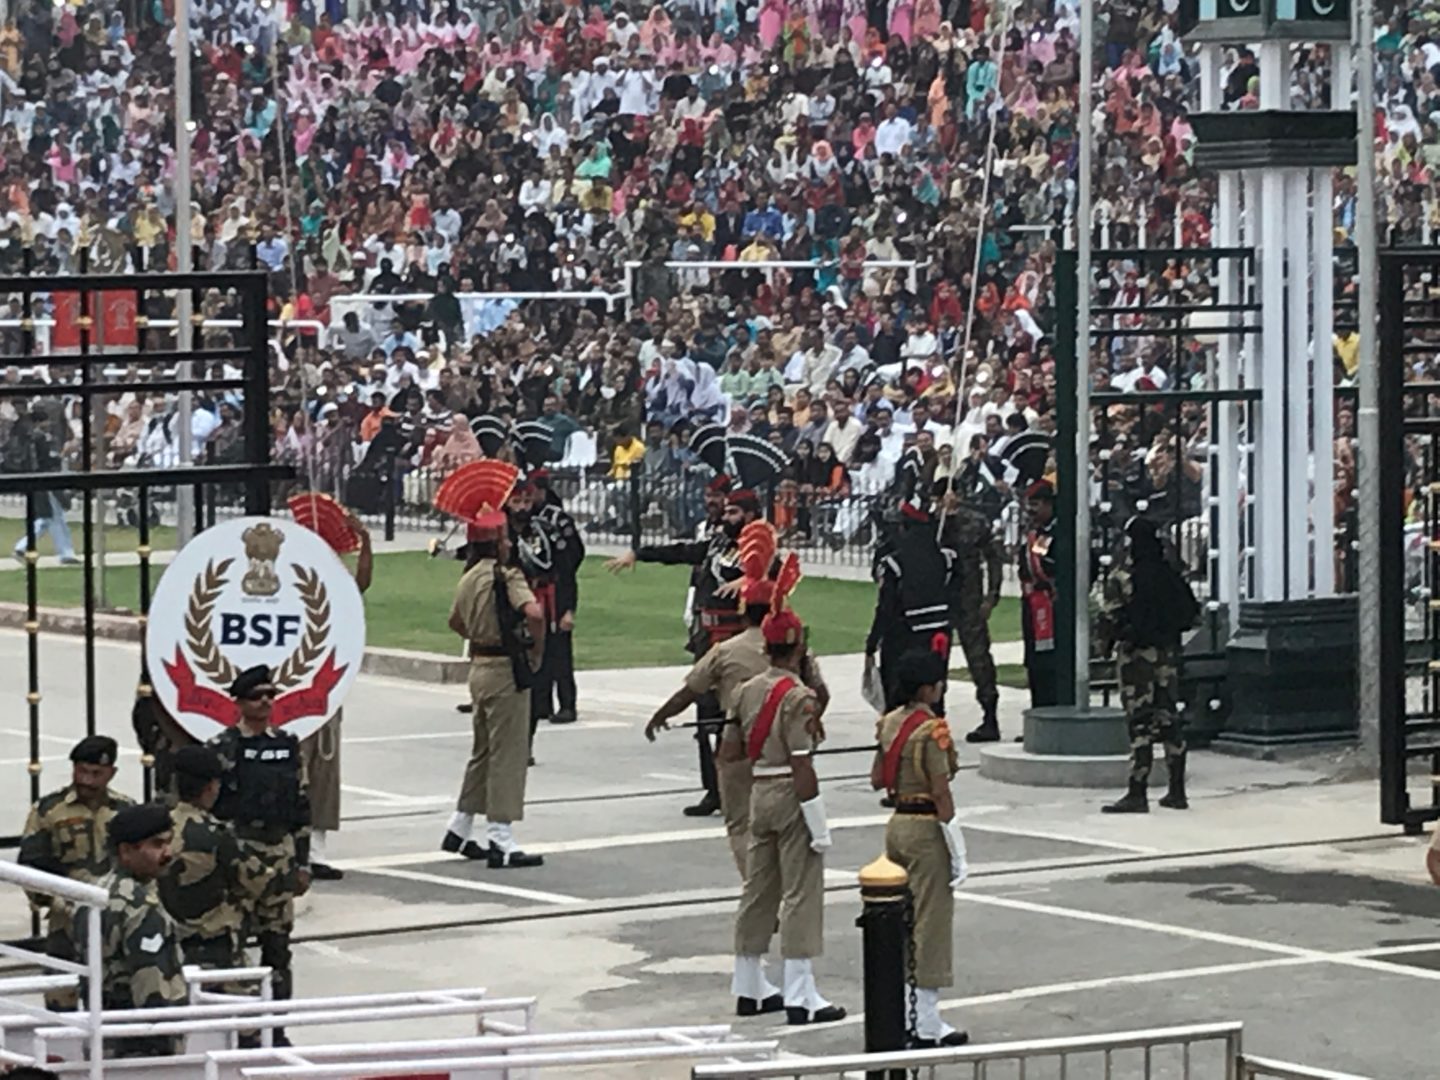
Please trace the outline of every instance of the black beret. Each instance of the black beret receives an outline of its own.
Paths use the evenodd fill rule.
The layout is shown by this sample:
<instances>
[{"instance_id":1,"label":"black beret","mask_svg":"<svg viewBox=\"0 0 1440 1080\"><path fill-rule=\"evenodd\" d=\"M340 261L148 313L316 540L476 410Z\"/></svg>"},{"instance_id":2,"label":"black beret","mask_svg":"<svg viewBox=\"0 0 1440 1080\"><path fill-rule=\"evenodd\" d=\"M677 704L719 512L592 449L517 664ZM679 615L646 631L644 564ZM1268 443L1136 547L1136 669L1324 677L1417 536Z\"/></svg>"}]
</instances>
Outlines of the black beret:
<instances>
[{"instance_id":1,"label":"black beret","mask_svg":"<svg viewBox=\"0 0 1440 1080\"><path fill-rule=\"evenodd\" d=\"M223 763L213 749L202 745L188 745L178 749L174 754L173 767L176 773L207 780L220 778L224 772Z\"/></svg>"},{"instance_id":2,"label":"black beret","mask_svg":"<svg viewBox=\"0 0 1440 1080\"><path fill-rule=\"evenodd\" d=\"M236 699L241 699L246 697L258 687L271 683L272 679L271 669L264 665L258 665L240 673L229 688L229 694Z\"/></svg>"},{"instance_id":3,"label":"black beret","mask_svg":"<svg viewBox=\"0 0 1440 1080\"><path fill-rule=\"evenodd\" d=\"M111 766L115 764L118 758L118 747L116 741L108 736L90 735L78 742L69 754L71 762Z\"/></svg>"},{"instance_id":4,"label":"black beret","mask_svg":"<svg viewBox=\"0 0 1440 1080\"><path fill-rule=\"evenodd\" d=\"M920 687L946 681L948 669L945 658L935 651L918 649L907 652L901 656L897 666L897 680L905 693L912 693Z\"/></svg>"},{"instance_id":5,"label":"black beret","mask_svg":"<svg viewBox=\"0 0 1440 1080\"><path fill-rule=\"evenodd\" d=\"M109 838L113 844L136 843L171 830L173 826L169 810L161 804L149 803L123 808L111 819L108 829Z\"/></svg>"}]
</instances>

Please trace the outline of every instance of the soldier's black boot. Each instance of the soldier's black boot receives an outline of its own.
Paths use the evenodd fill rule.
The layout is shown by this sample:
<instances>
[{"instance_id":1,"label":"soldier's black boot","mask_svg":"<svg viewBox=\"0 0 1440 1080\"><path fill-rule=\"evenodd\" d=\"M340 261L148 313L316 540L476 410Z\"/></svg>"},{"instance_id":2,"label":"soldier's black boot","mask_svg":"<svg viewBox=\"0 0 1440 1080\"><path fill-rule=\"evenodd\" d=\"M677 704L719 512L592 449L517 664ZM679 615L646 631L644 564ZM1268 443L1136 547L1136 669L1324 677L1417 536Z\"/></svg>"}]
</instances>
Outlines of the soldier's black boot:
<instances>
[{"instance_id":1,"label":"soldier's black boot","mask_svg":"<svg viewBox=\"0 0 1440 1080\"><path fill-rule=\"evenodd\" d=\"M1170 756L1167 760L1169 772L1169 784L1167 794L1159 800L1159 805L1171 809L1184 810L1189 808L1185 784L1186 761L1187 753L1182 753Z\"/></svg>"},{"instance_id":2,"label":"soldier's black boot","mask_svg":"<svg viewBox=\"0 0 1440 1080\"><path fill-rule=\"evenodd\" d=\"M1127 794L1115 802L1102 806L1102 812L1111 814L1128 813L1148 813L1148 801L1145 781L1132 779L1129 784Z\"/></svg>"},{"instance_id":3,"label":"soldier's black boot","mask_svg":"<svg viewBox=\"0 0 1440 1080\"><path fill-rule=\"evenodd\" d=\"M1001 737L996 712L996 706L992 703L985 707L981 723L966 735L966 742L972 744L994 742L999 741Z\"/></svg>"},{"instance_id":4,"label":"soldier's black boot","mask_svg":"<svg viewBox=\"0 0 1440 1080\"><path fill-rule=\"evenodd\" d=\"M721 807L718 793L708 791L699 803L683 808L683 815L693 817L703 817L712 815L720 811Z\"/></svg>"}]
</instances>

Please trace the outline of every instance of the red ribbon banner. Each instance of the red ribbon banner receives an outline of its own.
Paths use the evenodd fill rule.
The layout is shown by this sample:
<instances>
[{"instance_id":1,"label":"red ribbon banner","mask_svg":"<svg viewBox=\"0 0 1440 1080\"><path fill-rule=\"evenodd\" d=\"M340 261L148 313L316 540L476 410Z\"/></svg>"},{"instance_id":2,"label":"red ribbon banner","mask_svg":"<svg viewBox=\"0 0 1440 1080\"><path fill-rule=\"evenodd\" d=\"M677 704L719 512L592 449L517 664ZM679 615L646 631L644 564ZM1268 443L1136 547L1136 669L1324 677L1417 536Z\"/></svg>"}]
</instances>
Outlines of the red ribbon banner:
<instances>
[{"instance_id":1,"label":"red ribbon banner","mask_svg":"<svg viewBox=\"0 0 1440 1080\"><path fill-rule=\"evenodd\" d=\"M207 687L200 686L193 670L177 645L174 661L162 661L162 665L176 688L178 711L203 715L225 726L233 726L239 719L238 705L227 696ZM278 727L306 717L329 714L329 695L343 676L348 667L336 667L334 650L325 660L311 685L278 698L272 707L271 726Z\"/></svg>"}]
</instances>

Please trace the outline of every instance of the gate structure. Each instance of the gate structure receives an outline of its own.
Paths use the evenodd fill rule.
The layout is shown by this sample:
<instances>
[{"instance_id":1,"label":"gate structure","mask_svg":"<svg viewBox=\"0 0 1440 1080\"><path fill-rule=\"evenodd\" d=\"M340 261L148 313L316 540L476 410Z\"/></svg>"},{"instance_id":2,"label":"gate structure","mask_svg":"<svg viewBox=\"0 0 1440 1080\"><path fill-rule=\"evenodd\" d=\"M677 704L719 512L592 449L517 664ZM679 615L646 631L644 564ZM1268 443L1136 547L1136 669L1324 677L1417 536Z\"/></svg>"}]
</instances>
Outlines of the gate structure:
<instances>
[{"instance_id":1,"label":"gate structure","mask_svg":"<svg viewBox=\"0 0 1440 1080\"><path fill-rule=\"evenodd\" d=\"M242 488L247 514L269 513L271 480L290 476L294 470L270 464L269 391L265 275L258 272L0 277L0 295L21 299L20 353L0 356L0 367L48 370L48 379L0 382L0 404L14 409L16 419L0 436L5 471L0 471L0 496L22 496L25 507L24 559L28 674L27 686L30 796L33 802L41 793L42 696L39 676L44 572L39 567L38 534L62 511L62 495L79 501L79 538L75 554L82 563L83 645L83 704L86 733L96 727L95 648L97 596L97 495L121 491L134 500L138 589L132 613L142 631L149 610L152 579L151 527L158 518L155 505L180 487L193 488L197 532L209 521L206 496L217 484ZM108 407L127 394L168 396L187 391L213 403L222 398L241 410L238 462L177 467L165 460L118 468L108 460ZM195 313L201 310L201 296L212 289L234 296L242 313L241 324L227 346L176 351L149 326L152 320L172 319L176 296L189 291ZM47 307L70 312L76 333L70 351L39 353L35 324ZM117 350L102 343L117 307L127 309L127 346ZM147 699L152 691L142 644L136 696ZM62 445L73 438L74 450L62 460ZM150 796L150 761L146 760L145 795ZM14 846L18 837L0 838L0 846ZM106 379L105 368L126 373Z\"/></svg>"},{"instance_id":2,"label":"gate structure","mask_svg":"<svg viewBox=\"0 0 1440 1080\"><path fill-rule=\"evenodd\" d=\"M1380 761L1382 822L1402 825L1407 833L1418 834L1425 822L1440 818L1440 400L1440 251L1432 249L1383 249L1380 254L1379 456L1381 621L1380 631ZM1412 777L1412 763L1424 769Z\"/></svg>"}]
</instances>

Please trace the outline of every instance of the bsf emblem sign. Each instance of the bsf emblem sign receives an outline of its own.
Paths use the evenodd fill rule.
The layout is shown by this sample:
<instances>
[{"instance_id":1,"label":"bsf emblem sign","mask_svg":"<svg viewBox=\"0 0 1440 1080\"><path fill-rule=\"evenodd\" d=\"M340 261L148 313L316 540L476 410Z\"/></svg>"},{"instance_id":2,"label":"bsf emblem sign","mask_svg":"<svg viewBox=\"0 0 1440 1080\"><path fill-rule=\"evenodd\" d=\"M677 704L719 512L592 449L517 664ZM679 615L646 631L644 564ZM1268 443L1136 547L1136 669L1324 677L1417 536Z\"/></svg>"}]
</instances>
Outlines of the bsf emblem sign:
<instances>
[{"instance_id":1,"label":"bsf emblem sign","mask_svg":"<svg viewBox=\"0 0 1440 1080\"><path fill-rule=\"evenodd\" d=\"M203 532L181 550L161 578L152 602L146 640L151 677L159 701L187 732L204 741L237 721L238 710L226 690L240 672L259 663L271 667L277 694L271 721L302 738L318 729L338 709L359 670L365 648L364 611L361 595L346 567L316 533L290 522L248 517L219 524Z\"/></svg>"}]
</instances>

